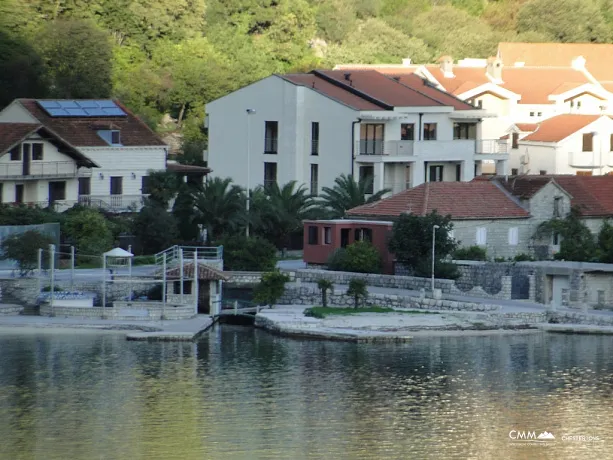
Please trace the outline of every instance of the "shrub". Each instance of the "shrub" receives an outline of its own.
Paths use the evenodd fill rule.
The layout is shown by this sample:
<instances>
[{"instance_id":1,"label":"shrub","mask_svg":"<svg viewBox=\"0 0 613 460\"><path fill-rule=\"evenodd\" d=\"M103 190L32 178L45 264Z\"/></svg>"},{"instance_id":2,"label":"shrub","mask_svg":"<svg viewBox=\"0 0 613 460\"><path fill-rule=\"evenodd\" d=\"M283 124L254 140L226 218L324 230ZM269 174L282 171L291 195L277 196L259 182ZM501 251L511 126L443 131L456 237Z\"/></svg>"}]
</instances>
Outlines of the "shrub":
<instances>
[{"instance_id":1,"label":"shrub","mask_svg":"<svg viewBox=\"0 0 613 460\"><path fill-rule=\"evenodd\" d=\"M366 299L368 295L367 285L366 281L361 279L354 278L350 280L348 287L347 295L354 297L354 308L357 309L362 301Z\"/></svg>"},{"instance_id":2,"label":"shrub","mask_svg":"<svg viewBox=\"0 0 613 460\"><path fill-rule=\"evenodd\" d=\"M533 261L535 260L534 257L529 254L523 253L519 253L512 259L516 262L527 261Z\"/></svg>"},{"instance_id":3,"label":"shrub","mask_svg":"<svg viewBox=\"0 0 613 460\"><path fill-rule=\"evenodd\" d=\"M495 257L494 260L494 262L498 263L502 263L507 262L507 259L504 257Z\"/></svg>"},{"instance_id":4,"label":"shrub","mask_svg":"<svg viewBox=\"0 0 613 460\"><path fill-rule=\"evenodd\" d=\"M214 243L218 245L224 246L224 269L230 271L269 271L274 270L277 260L277 250L275 246L266 240L257 236L248 238L243 235L236 235L219 240Z\"/></svg>"},{"instance_id":5,"label":"shrub","mask_svg":"<svg viewBox=\"0 0 613 460\"><path fill-rule=\"evenodd\" d=\"M453 258L456 260L464 260L487 261L487 253L486 249L479 246L474 245L469 247L464 247L456 249L453 254Z\"/></svg>"},{"instance_id":6,"label":"shrub","mask_svg":"<svg viewBox=\"0 0 613 460\"><path fill-rule=\"evenodd\" d=\"M350 245L345 249L340 249L334 252L328 262L328 266L331 270L352 272L359 273L380 273L382 264L381 257L377 249L370 243L366 241L359 241Z\"/></svg>"},{"instance_id":7,"label":"shrub","mask_svg":"<svg viewBox=\"0 0 613 460\"><path fill-rule=\"evenodd\" d=\"M323 307L327 307L327 291L332 289L333 285L331 281L324 278L322 278L317 281L317 285L320 290L321 290L322 300L322 305Z\"/></svg>"},{"instance_id":8,"label":"shrub","mask_svg":"<svg viewBox=\"0 0 613 460\"><path fill-rule=\"evenodd\" d=\"M311 317L320 319L324 319L325 318L325 314L317 310L311 308L307 308L303 313L305 317Z\"/></svg>"},{"instance_id":9,"label":"shrub","mask_svg":"<svg viewBox=\"0 0 613 460\"><path fill-rule=\"evenodd\" d=\"M263 274L260 283L255 287L253 299L257 304L265 304L271 307L274 305L283 294L285 289L285 283L289 281L289 276L281 272L277 269Z\"/></svg>"},{"instance_id":10,"label":"shrub","mask_svg":"<svg viewBox=\"0 0 613 460\"><path fill-rule=\"evenodd\" d=\"M3 259L12 259L17 262L21 275L23 276L35 269L38 262L38 253L40 248L45 249L54 242L52 238L37 231L30 230L19 234L13 234L2 241L1 246Z\"/></svg>"}]
</instances>

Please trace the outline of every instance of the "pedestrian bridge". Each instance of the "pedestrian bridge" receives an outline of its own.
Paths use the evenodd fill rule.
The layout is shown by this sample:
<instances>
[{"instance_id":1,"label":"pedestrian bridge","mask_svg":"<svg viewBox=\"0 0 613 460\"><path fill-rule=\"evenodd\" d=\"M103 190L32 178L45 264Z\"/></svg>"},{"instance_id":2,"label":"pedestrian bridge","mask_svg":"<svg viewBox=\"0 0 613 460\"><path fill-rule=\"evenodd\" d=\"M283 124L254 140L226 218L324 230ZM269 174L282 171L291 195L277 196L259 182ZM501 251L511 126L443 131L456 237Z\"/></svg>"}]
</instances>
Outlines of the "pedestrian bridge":
<instances>
[{"instance_id":1,"label":"pedestrian bridge","mask_svg":"<svg viewBox=\"0 0 613 460\"><path fill-rule=\"evenodd\" d=\"M221 302L221 309L219 314L215 315L216 317L227 316L248 316L252 318L260 311L265 308L265 307L250 301L235 299L223 299Z\"/></svg>"}]
</instances>

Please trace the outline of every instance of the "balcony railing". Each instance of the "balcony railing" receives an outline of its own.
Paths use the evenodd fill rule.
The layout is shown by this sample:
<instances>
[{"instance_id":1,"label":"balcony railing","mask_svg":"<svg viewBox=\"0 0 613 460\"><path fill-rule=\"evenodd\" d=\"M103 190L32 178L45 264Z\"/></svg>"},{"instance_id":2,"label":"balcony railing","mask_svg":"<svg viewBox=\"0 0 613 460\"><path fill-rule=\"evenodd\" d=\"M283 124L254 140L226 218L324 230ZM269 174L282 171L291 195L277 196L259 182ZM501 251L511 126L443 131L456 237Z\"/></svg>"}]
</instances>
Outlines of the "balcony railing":
<instances>
[{"instance_id":1,"label":"balcony railing","mask_svg":"<svg viewBox=\"0 0 613 460\"><path fill-rule=\"evenodd\" d=\"M509 147L507 142L503 140L476 140L476 149L475 153L482 155L504 155L509 153Z\"/></svg>"},{"instance_id":2,"label":"balcony railing","mask_svg":"<svg viewBox=\"0 0 613 460\"><path fill-rule=\"evenodd\" d=\"M495 140L481 140L459 139L442 141L434 140L413 141L393 140L395 141L372 140L361 140L357 141L355 146L357 155L383 155L403 157L419 156L420 157L444 160L463 159L476 154L485 155L489 154L494 155L508 155L508 147L506 143Z\"/></svg>"},{"instance_id":3,"label":"balcony railing","mask_svg":"<svg viewBox=\"0 0 613 460\"><path fill-rule=\"evenodd\" d=\"M66 161L50 162L46 161L42 162L32 162L24 167L24 162L15 162L0 164L0 179L10 179L14 178L25 179L50 178L66 178L79 176L83 177L91 175L91 170L84 168L79 169L75 163L70 161Z\"/></svg>"},{"instance_id":4,"label":"balcony railing","mask_svg":"<svg viewBox=\"0 0 613 460\"><path fill-rule=\"evenodd\" d=\"M266 137L268 138L265 138L265 146L264 153L271 154L276 154L278 150L277 151L278 139L276 138L270 137Z\"/></svg>"},{"instance_id":5,"label":"balcony railing","mask_svg":"<svg viewBox=\"0 0 613 460\"><path fill-rule=\"evenodd\" d=\"M148 195L79 195L78 204L89 207L96 208L113 212L135 212L140 210L144 204L144 202Z\"/></svg>"},{"instance_id":6,"label":"balcony railing","mask_svg":"<svg viewBox=\"0 0 613 460\"><path fill-rule=\"evenodd\" d=\"M591 169L595 169L602 168L604 165L605 167L603 159L598 153L592 152L569 152L569 166L577 168Z\"/></svg>"}]
</instances>

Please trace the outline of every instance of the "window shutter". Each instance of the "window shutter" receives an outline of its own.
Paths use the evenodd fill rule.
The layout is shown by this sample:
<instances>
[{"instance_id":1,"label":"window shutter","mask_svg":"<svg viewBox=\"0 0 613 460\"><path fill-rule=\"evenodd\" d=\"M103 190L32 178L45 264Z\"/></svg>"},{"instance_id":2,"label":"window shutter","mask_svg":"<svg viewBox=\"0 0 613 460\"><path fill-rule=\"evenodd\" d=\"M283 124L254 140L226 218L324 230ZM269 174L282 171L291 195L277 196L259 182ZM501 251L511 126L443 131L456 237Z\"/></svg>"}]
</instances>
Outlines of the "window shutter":
<instances>
[{"instance_id":1,"label":"window shutter","mask_svg":"<svg viewBox=\"0 0 613 460\"><path fill-rule=\"evenodd\" d=\"M509 233L508 237L509 245L514 246L518 245L518 227L514 227L509 229Z\"/></svg>"}]
</instances>

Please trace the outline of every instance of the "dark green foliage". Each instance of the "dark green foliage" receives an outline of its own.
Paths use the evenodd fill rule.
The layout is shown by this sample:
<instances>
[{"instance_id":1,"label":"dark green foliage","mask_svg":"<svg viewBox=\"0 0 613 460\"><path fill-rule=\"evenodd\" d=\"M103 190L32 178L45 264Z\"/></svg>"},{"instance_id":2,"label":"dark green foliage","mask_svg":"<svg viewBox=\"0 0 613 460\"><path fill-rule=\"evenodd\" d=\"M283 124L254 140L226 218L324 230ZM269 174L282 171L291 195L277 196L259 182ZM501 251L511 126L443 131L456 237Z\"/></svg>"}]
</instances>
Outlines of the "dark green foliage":
<instances>
[{"instance_id":1,"label":"dark green foliage","mask_svg":"<svg viewBox=\"0 0 613 460\"><path fill-rule=\"evenodd\" d=\"M37 267L39 247L47 251L49 245L53 243L53 239L49 236L33 230L30 230L23 233L11 235L3 240L1 244L2 254L3 259L16 260L22 276L27 274Z\"/></svg>"},{"instance_id":2,"label":"dark green foliage","mask_svg":"<svg viewBox=\"0 0 613 460\"><path fill-rule=\"evenodd\" d=\"M65 220L65 224L62 230L75 246L79 255L96 256L100 256L105 252L112 248L114 241L113 234L110 227L109 222L101 213L95 210L86 208L77 208L76 210L69 213Z\"/></svg>"},{"instance_id":3,"label":"dark green foliage","mask_svg":"<svg viewBox=\"0 0 613 460\"><path fill-rule=\"evenodd\" d=\"M536 237L550 239L553 234L558 233L562 240L560 244L560 252L555 255L555 258L559 260L580 261L594 261L598 258L596 249L597 247L594 237L587 226L581 221L581 213L578 208L573 207L568 215L563 219L559 219L555 218L540 225L536 232Z\"/></svg>"},{"instance_id":4,"label":"dark green foliage","mask_svg":"<svg viewBox=\"0 0 613 460\"><path fill-rule=\"evenodd\" d=\"M360 305L368 296L367 282L365 280L354 278L349 281L349 283L346 295L353 297L354 301L354 308L357 309Z\"/></svg>"},{"instance_id":5,"label":"dark green foliage","mask_svg":"<svg viewBox=\"0 0 613 460\"><path fill-rule=\"evenodd\" d=\"M322 303L323 307L327 307L327 294L330 289L331 291L333 287L333 283L329 280L324 278L322 278L317 281L317 285L321 292L322 296Z\"/></svg>"},{"instance_id":6,"label":"dark green foliage","mask_svg":"<svg viewBox=\"0 0 613 460\"><path fill-rule=\"evenodd\" d=\"M209 241L218 239L227 234L234 234L243 229L247 219L245 209L246 209L245 196L242 188L233 184L230 178L221 179L223 178L214 177L207 180L202 189L195 193L195 204L196 210L194 222L203 225L207 232L207 237Z\"/></svg>"},{"instance_id":7,"label":"dark green foliage","mask_svg":"<svg viewBox=\"0 0 613 460\"><path fill-rule=\"evenodd\" d=\"M535 259L534 257L529 254L523 253L519 253L521 254L517 254L513 259L513 261L517 262L526 261L534 261Z\"/></svg>"},{"instance_id":8,"label":"dark green foliage","mask_svg":"<svg viewBox=\"0 0 613 460\"><path fill-rule=\"evenodd\" d=\"M405 265L416 276L431 277L432 251L432 234L434 225L439 225L435 237L435 276L441 278L454 278L458 276L457 268L452 264L443 261L456 250L457 244L449 235L453 227L450 216L442 216L434 211L425 216L418 216L414 214L402 214L394 224L391 238L389 244L389 250L395 254L398 261Z\"/></svg>"},{"instance_id":9,"label":"dark green foliage","mask_svg":"<svg viewBox=\"0 0 613 460\"><path fill-rule=\"evenodd\" d=\"M458 260L462 260L487 261L487 250L479 246L474 245L469 247L463 247L456 249L453 253L453 259Z\"/></svg>"},{"instance_id":10,"label":"dark green foliage","mask_svg":"<svg viewBox=\"0 0 613 460\"><path fill-rule=\"evenodd\" d=\"M334 187L323 187L321 195L321 204L328 210L330 218L336 218L343 217L346 211L355 207L380 200L385 194L391 192L388 188L373 194L368 198L365 197L372 190L372 178L366 179L360 179L357 183L352 176L343 174L336 178Z\"/></svg>"},{"instance_id":11,"label":"dark green foliage","mask_svg":"<svg viewBox=\"0 0 613 460\"><path fill-rule=\"evenodd\" d=\"M197 241L199 234L198 224L194 221L195 213L195 200L194 195L195 191L193 187L185 183L182 183L173 205L172 213L176 220L179 234L179 238L183 241Z\"/></svg>"},{"instance_id":12,"label":"dark green foliage","mask_svg":"<svg viewBox=\"0 0 613 460\"><path fill-rule=\"evenodd\" d=\"M182 154L178 156L177 161L182 164L200 166L205 166L203 155L204 150L206 150L207 142L203 139L197 139L195 140L189 140L184 142L182 146Z\"/></svg>"},{"instance_id":13,"label":"dark green foliage","mask_svg":"<svg viewBox=\"0 0 613 460\"><path fill-rule=\"evenodd\" d=\"M230 236L215 241L215 245L222 245L224 248L224 269L228 271L269 271L275 268L277 260L277 250L271 243L257 236L248 238L242 234Z\"/></svg>"},{"instance_id":14,"label":"dark green foliage","mask_svg":"<svg viewBox=\"0 0 613 460\"><path fill-rule=\"evenodd\" d=\"M57 222L62 222L63 216L55 212L49 208L32 207L24 205L5 205L0 205L0 225L30 225Z\"/></svg>"},{"instance_id":15,"label":"dark green foliage","mask_svg":"<svg viewBox=\"0 0 613 460\"><path fill-rule=\"evenodd\" d=\"M180 177L174 173L167 171L148 171L148 187L149 199L152 203L161 207L167 209L170 201L176 196L182 183Z\"/></svg>"},{"instance_id":16,"label":"dark green foliage","mask_svg":"<svg viewBox=\"0 0 613 460\"><path fill-rule=\"evenodd\" d=\"M313 308L309 308L304 310L303 315L306 317L311 317L320 319L324 319L326 316L325 314L314 307Z\"/></svg>"},{"instance_id":17,"label":"dark green foliage","mask_svg":"<svg viewBox=\"0 0 613 460\"><path fill-rule=\"evenodd\" d=\"M602 226L598 235L598 243L599 261L603 263L613 263L613 227L609 221L605 221Z\"/></svg>"},{"instance_id":18,"label":"dark green foliage","mask_svg":"<svg viewBox=\"0 0 613 460\"><path fill-rule=\"evenodd\" d=\"M159 252L175 244L178 238L178 234L177 223L173 215L164 208L159 205L151 203L147 203L141 210L136 217L134 221L134 233L140 241L144 254L151 254Z\"/></svg>"},{"instance_id":19,"label":"dark green foliage","mask_svg":"<svg viewBox=\"0 0 613 460\"><path fill-rule=\"evenodd\" d=\"M330 270L363 273L380 273L382 265L381 257L377 249L370 243L366 241L358 241L348 246L346 249L340 248L334 252L328 261L328 267Z\"/></svg>"},{"instance_id":20,"label":"dark green foliage","mask_svg":"<svg viewBox=\"0 0 613 460\"><path fill-rule=\"evenodd\" d=\"M277 269L263 274L260 282L254 290L254 294L253 298L255 303L268 305L271 308L283 294L285 290L285 285L289 280L289 276L281 272Z\"/></svg>"}]
</instances>

